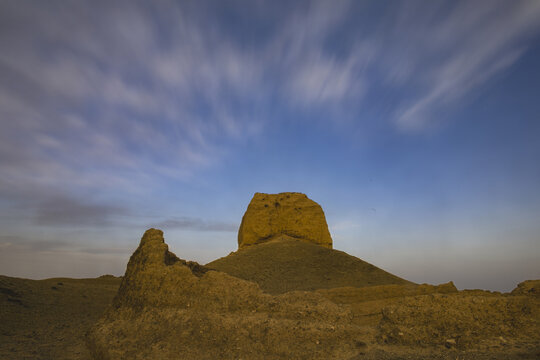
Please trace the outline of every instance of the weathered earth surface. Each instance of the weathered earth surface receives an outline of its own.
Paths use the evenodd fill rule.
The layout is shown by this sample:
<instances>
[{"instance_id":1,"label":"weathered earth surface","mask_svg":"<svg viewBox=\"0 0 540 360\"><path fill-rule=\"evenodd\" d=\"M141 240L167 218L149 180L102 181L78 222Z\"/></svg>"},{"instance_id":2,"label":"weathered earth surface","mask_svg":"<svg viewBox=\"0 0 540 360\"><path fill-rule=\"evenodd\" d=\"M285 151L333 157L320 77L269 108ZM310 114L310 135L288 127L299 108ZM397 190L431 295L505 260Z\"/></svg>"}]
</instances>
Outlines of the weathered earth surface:
<instances>
[{"instance_id":1,"label":"weathered earth surface","mask_svg":"<svg viewBox=\"0 0 540 360\"><path fill-rule=\"evenodd\" d=\"M311 359L540 359L540 280L523 281L509 295L479 290L458 291L452 282L440 285L415 284L391 274L357 258L332 248L332 241L321 207L301 193L256 194L248 207L239 231L239 250L204 266L179 258L169 250L161 230L148 229L130 259L123 279L107 276L96 279L49 279L40 281L0 277L0 359L98 359L102 360L143 359Z\"/></svg>"},{"instance_id":2,"label":"weathered earth surface","mask_svg":"<svg viewBox=\"0 0 540 360\"><path fill-rule=\"evenodd\" d=\"M382 318L378 326L378 340L384 343L405 345L415 347L443 346L461 349L467 349L473 346L480 349L487 350L494 345L499 348L510 347L522 344L540 344L540 304L538 300L529 296L519 295L504 295L487 292L480 294L476 293L472 295L463 292L452 294L433 294L429 296L417 296L402 298L382 310Z\"/></svg>"},{"instance_id":3,"label":"weathered earth surface","mask_svg":"<svg viewBox=\"0 0 540 360\"><path fill-rule=\"evenodd\" d=\"M537 359L540 355L540 308L537 282L522 283L511 295L483 291L458 291L452 283L437 286L408 283L358 287L325 288L310 292L295 290L278 295L264 293L256 282L248 281L178 258L168 250L161 231L152 229L145 233L138 248L131 258L117 295L111 307L89 332L87 344L94 359L382 359Z\"/></svg>"},{"instance_id":4,"label":"weathered earth surface","mask_svg":"<svg viewBox=\"0 0 540 360\"><path fill-rule=\"evenodd\" d=\"M350 309L337 305L320 294L303 292L292 292L278 296L264 294L256 283L247 281L191 263L180 260L168 250L160 230L150 229L144 235L138 248L130 259L126 272L112 307L90 332L87 343L95 359L293 359L297 358L326 359L352 358L365 344L361 342L362 332L354 322Z\"/></svg>"},{"instance_id":5,"label":"weathered earth surface","mask_svg":"<svg viewBox=\"0 0 540 360\"><path fill-rule=\"evenodd\" d=\"M332 239L330 235L324 213L320 205L308 198L304 193L287 193L271 194L255 193L243 217L238 234L238 243L239 249L269 241L278 236L284 236L320 245L332 249Z\"/></svg>"},{"instance_id":6,"label":"weathered earth surface","mask_svg":"<svg viewBox=\"0 0 540 360\"><path fill-rule=\"evenodd\" d=\"M510 293L513 295L527 295L531 296L540 297L540 280L529 280L522 282Z\"/></svg>"},{"instance_id":7,"label":"weathered earth surface","mask_svg":"<svg viewBox=\"0 0 540 360\"><path fill-rule=\"evenodd\" d=\"M241 249L206 265L207 267L224 272L230 275L257 283L263 291L272 294L279 294L294 290L300 290L311 291L319 289L343 287L361 287L392 284L413 284L405 280L376 267L362 260L341 251L331 249L283 236L278 236L272 241Z\"/></svg>"},{"instance_id":8,"label":"weathered earth surface","mask_svg":"<svg viewBox=\"0 0 540 360\"><path fill-rule=\"evenodd\" d=\"M43 360L56 359L61 360L76 359L87 360L91 359L90 353L85 343L85 334L90 328L103 314L117 292L120 282L120 277L106 276L94 279L77 279L61 278L41 280L32 280L0 276L0 359L13 360L22 359Z\"/></svg>"},{"instance_id":9,"label":"weathered earth surface","mask_svg":"<svg viewBox=\"0 0 540 360\"><path fill-rule=\"evenodd\" d=\"M34 280L0 277L0 359L161 359L306 359L321 358L346 359L540 359L539 291L540 281L525 281L509 294L493 293L479 290L458 292L452 283L438 285L393 284L363 287L344 287L320 289L312 292L294 291L277 296L262 293L255 284L181 260L169 252L164 242L150 241L144 245L128 268L131 280L125 280L121 291L117 293L120 279L109 276L93 279L62 279ZM107 313L96 323L108 305Z\"/></svg>"}]
</instances>

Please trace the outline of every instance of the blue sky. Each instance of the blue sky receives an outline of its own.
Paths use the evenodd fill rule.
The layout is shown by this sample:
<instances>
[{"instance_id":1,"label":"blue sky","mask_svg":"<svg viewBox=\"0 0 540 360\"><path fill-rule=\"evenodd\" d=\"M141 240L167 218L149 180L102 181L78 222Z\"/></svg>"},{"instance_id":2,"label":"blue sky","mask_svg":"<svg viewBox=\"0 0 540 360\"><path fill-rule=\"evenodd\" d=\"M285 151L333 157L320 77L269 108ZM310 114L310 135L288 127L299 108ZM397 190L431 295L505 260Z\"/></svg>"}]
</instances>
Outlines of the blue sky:
<instances>
[{"instance_id":1,"label":"blue sky","mask_svg":"<svg viewBox=\"0 0 540 360\"><path fill-rule=\"evenodd\" d=\"M0 6L0 274L34 278L58 276L87 277L105 273L122 274L128 258L147 226L161 227L172 250L180 257L205 263L235 250L238 225L254 192L302 191L324 208L335 247L415 282L439 283L453 280L459 288L482 288L507 291L525 279L540 278L540 70L540 2L534 1L167 1L1 1Z\"/></svg>"}]
</instances>

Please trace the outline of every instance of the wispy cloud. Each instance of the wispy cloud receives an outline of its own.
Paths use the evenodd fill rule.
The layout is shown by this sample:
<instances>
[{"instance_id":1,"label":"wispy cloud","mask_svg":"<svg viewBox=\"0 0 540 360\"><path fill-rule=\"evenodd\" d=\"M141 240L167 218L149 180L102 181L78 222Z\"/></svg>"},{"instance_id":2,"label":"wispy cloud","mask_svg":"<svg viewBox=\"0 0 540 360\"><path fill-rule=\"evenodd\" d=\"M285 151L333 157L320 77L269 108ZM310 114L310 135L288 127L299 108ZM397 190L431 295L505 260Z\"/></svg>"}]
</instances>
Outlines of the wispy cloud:
<instances>
[{"instance_id":1,"label":"wispy cloud","mask_svg":"<svg viewBox=\"0 0 540 360\"><path fill-rule=\"evenodd\" d=\"M167 229L180 229L185 230L206 231L229 232L237 232L239 224L205 220L197 218L183 217L175 217L150 225L152 227Z\"/></svg>"},{"instance_id":2,"label":"wispy cloud","mask_svg":"<svg viewBox=\"0 0 540 360\"><path fill-rule=\"evenodd\" d=\"M14 6L10 3L2 4L6 30L0 38L0 44L5 50L0 56L0 77L12 81L3 81L0 90L3 131L0 139L5 146L2 157L13 158L23 153L27 161L11 162L9 167L2 163L2 177L12 182L18 182L101 187L123 181L137 187L154 177L164 176L176 179L187 179L193 171L215 161L223 134L236 136L256 128L237 123L246 117L239 117L227 104L231 88L240 91L245 81L246 64L241 54L226 44L219 46L221 39L203 30L175 2L168 5L177 18L170 18L167 9L156 8L157 18L148 16L141 4L132 3L62 4L53 2L47 6L32 2ZM175 40L168 45L159 46L162 35L171 36ZM161 19L168 28L167 34L160 33ZM27 145L23 148L13 143Z\"/></svg>"},{"instance_id":3,"label":"wispy cloud","mask_svg":"<svg viewBox=\"0 0 540 360\"><path fill-rule=\"evenodd\" d=\"M245 12L233 3L225 5L254 24L263 23L266 29L252 39L245 36L244 29L230 29L217 12L204 6L165 1L151 6L136 2L53 3L2 3L0 46L10 51L0 52L0 112L2 120L0 167L4 181L52 186L120 186L124 189L147 187L154 178L190 179L192 173L218 162L228 141L238 141L259 134L274 121L270 110L276 103L302 109L340 109L343 113L358 114L362 110L364 96L381 84L405 93L397 102L395 122L400 129L422 129L443 111L519 59L526 49L525 39L538 29L539 5L537 1L424 3L408 2L377 13L378 22L363 13L365 5L347 1L336 3L317 1L296 4L285 8L280 4L262 2L250 5Z\"/></svg>"},{"instance_id":4,"label":"wispy cloud","mask_svg":"<svg viewBox=\"0 0 540 360\"><path fill-rule=\"evenodd\" d=\"M413 11L412 6L405 6L402 10L404 19L399 24L397 30L401 32L410 48L401 54L400 60L406 64L409 71L402 75L408 85L421 85L421 89L398 110L396 123L403 130L417 130L429 125L441 112L450 110L452 105L517 61L525 51L528 38L540 29L540 4L536 1L521 1L469 2L455 2L450 9L442 7L423 20ZM415 23L420 18L420 23Z\"/></svg>"},{"instance_id":5,"label":"wispy cloud","mask_svg":"<svg viewBox=\"0 0 540 360\"><path fill-rule=\"evenodd\" d=\"M91 203L90 202L64 196L58 196L50 198L38 203L35 209L35 216L34 220L37 225L57 226L102 226L111 224L111 217L125 215L129 212L125 209L117 206Z\"/></svg>"},{"instance_id":6,"label":"wispy cloud","mask_svg":"<svg viewBox=\"0 0 540 360\"><path fill-rule=\"evenodd\" d=\"M14 253L38 255L44 253L56 253L68 255L77 253L90 254L116 254L129 255L130 252L133 251L132 247L126 247L110 246L104 247L99 245L91 247L82 247L81 245L68 240L50 240L46 239L36 240L31 238L27 238L19 236L0 236L0 248L3 253Z\"/></svg>"},{"instance_id":7,"label":"wispy cloud","mask_svg":"<svg viewBox=\"0 0 540 360\"><path fill-rule=\"evenodd\" d=\"M19 236L0 236L0 247L3 251L20 252L32 252L55 251L65 248L70 246L68 242L55 240L44 240L40 241L27 239L23 237Z\"/></svg>"},{"instance_id":8,"label":"wispy cloud","mask_svg":"<svg viewBox=\"0 0 540 360\"><path fill-rule=\"evenodd\" d=\"M305 112L307 119L313 114L332 114L336 109L354 119L361 117L369 99L382 91L397 94L391 109L382 109L399 130L422 130L431 125L441 112L446 112L506 68L517 62L527 49L527 40L539 31L540 5L538 1L406 2L390 7L379 7L374 3L313 1L293 3L264 2L210 4L163 1L150 4L140 1L51 2L1 2L0 10L0 58L0 193L12 201L26 201L28 192L36 194L37 223L83 221L86 213L93 223L102 223L117 210L104 205L78 204L63 200L62 209L46 215L47 201L60 205L58 200L43 200L48 192L78 199L90 193L127 193L146 196L165 181L192 182L201 171L220 163L231 144L264 136L265 130L279 126L281 119L274 116L275 109ZM222 6L233 19L224 18ZM327 122L340 121L329 115Z\"/></svg>"}]
</instances>

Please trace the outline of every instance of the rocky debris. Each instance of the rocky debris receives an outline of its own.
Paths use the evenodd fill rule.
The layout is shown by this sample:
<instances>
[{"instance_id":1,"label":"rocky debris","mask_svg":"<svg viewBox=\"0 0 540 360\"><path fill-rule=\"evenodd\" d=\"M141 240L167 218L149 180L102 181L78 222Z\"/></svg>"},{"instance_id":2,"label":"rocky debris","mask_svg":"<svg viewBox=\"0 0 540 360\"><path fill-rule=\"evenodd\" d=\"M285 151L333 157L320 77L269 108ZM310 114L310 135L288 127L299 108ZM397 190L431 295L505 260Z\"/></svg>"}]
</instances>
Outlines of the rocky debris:
<instances>
[{"instance_id":1,"label":"rocky debris","mask_svg":"<svg viewBox=\"0 0 540 360\"><path fill-rule=\"evenodd\" d=\"M410 283L401 285L397 284L387 285L370 286L358 288L359 287L344 287L338 288L317 290L317 292L337 303L344 304L350 304L385 299L398 298L410 296L414 296L439 293L444 294L457 293L458 291L452 281L446 284L434 285L424 284L418 285Z\"/></svg>"},{"instance_id":2,"label":"rocky debris","mask_svg":"<svg viewBox=\"0 0 540 360\"><path fill-rule=\"evenodd\" d=\"M277 296L265 295L256 284L216 271L209 271L206 267L181 260L168 250L160 230L150 229L144 234L139 246L130 259L118 293L111 308L88 335L88 344L94 359L109 359L275 359L305 358L308 353L310 359L347 359L357 354L357 344L362 332L353 324L350 310L343 308L315 293L293 292Z\"/></svg>"},{"instance_id":3,"label":"rocky debris","mask_svg":"<svg viewBox=\"0 0 540 360\"><path fill-rule=\"evenodd\" d=\"M460 292L452 294L435 294L402 298L382 310L382 318L378 327L378 339L380 343L388 344L427 347L444 345L448 347L468 348L472 346L482 346L482 342L501 342L501 338L509 338L526 343L540 343L540 302L533 298L525 296L511 296L485 293L484 295L469 295Z\"/></svg>"},{"instance_id":4,"label":"rocky debris","mask_svg":"<svg viewBox=\"0 0 540 360\"><path fill-rule=\"evenodd\" d=\"M332 239L330 235L324 213L320 205L301 193L287 193L271 194L255 193L243 217L238 234L238 244L240 249L272 240L280 236L309 242L332 249Z\"/></svg>"},{"instance_id":5,"label":"rocky debris","mask_svg":"<svg viewBox=\"0 0 540 360\"><path fill-rule=\"evenodd\" d=\"M447 348L451 348L456 346L456 340L454 339L447 339L445 342L445 347Z\"/></svg>"},{"instance_id":6,"label":"rocky debris","mask_svg":"<svg viewBox=\"0 0 540 360\"><path fill-rule=\"evenodd\" d=\"M281 237L273 241L242 249L209 263L206 267L221 271L236 277L255 282L260 286L263 291L272 294L279 294L295 290L301 290L310 291L314 290L347 287L359 288L368 286L393 284L400 285L415 285L383 270L360 259L342 252L302 241Z\"/></svg>"},{"instance_id":7,"label":"rocky debris","mask_svg":"<svg viewBox=\"0 0 540 360\"><path fill-rule=\"evenodd\" d=\"M513 295L524 295L531 296L540 297L540 280L528 280L518 284L518 286L510 293Z\"/></svg>"}]
</instances>

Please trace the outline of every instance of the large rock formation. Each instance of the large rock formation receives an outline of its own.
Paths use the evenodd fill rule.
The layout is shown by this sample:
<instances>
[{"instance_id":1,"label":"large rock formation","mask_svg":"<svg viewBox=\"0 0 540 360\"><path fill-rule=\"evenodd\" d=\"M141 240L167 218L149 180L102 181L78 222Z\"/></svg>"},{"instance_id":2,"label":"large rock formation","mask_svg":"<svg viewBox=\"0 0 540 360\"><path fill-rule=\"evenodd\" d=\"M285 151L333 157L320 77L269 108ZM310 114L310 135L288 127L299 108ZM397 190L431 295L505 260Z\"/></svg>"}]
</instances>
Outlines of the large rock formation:
<instances>
[{"instance_id":1,"label":"large rock formation","mask_svg":"<svg viewBox=\"0 0 540 360\"><path fill-rule=\"evenodd\" d=\"M309 242L332 249L332 239L330 235L324 213L320 205L308 198L304 193L287 193L271 194L255 193L243 217L238 234L238 244L240 249L249 246L273 240L277 237L287 237Z\"/></svg>"},{"instance_id":2,"label":"large rock formation","mask_svg":"<svg viewBox=\"0 0 540 360\"><path fill-rule=\"evenodd\" d=\"M480 291L458 292L451 283L440 286L418 285L409 283L384 285L364 288L346 287L311 292L292 291L276 296L263 293L256 283L240 279L195 263L182 260L168 250L160 230L150 229L144 235L138 248L130 259L121 286L112 306L87 335L87 342L92 355L96 360L131 359L249 359L253 360L318 359L334 359L338 360L365 359L423 358L432 359L452 358L477 359L498 358L502 359L537 358L540 329L540 299L536 294L537 282L523 283L512 295L491 293ZM332 256L332 250L300 241L285 239L238 251L243 257L257 254L264 249L304 251L307 257L316 248L325 256ZM375 275L380 271L367 263L365 271ZM357 260L345 258L344 253L340 260L354 264Z\"/></svg>"},{"instance_id":3,"label":"large rock formation","mask_svg":"<svg viewBox=\"0 0 540 360\"><path fill-rule=\"evenodd\" d=\"M350 310L339 306L319 294L294 292L278 296L265 295L255 283L236 278L217 271L211 271L195 263L182 260L168 250L160 230L150 229L144 234L139 246L130 259L118 293L111 308L89 333L87 341L94 359L289 359L348 359L358 354L364 344L358 339L366 333L353 324Z\"/></svg>"}]
</instances>

